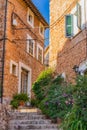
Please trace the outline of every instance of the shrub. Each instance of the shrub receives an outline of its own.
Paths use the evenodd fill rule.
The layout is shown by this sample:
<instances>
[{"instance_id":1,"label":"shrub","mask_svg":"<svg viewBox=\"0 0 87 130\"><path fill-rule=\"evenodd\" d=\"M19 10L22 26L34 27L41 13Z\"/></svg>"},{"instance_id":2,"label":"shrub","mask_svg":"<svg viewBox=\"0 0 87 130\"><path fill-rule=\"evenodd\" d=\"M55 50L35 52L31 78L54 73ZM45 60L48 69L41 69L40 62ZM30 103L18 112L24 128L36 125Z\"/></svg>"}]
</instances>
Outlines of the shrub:
<instances>
[{"instance_id":1,"label":"shrub","mask_svg":"<svg viewBox=\"0 0 87 130\"><path fill-rule=\"evenodd\" d=\"M76 84L74 85L67 85L67 84L60 75L54 79L53 79L52 75L53 77L52 71L49 73L45 71L39 77L33 86L33 90L35 94L37 102L38 102L37 105L42 111L45 114L51 118L55 119L56 118L61 118L64 120L63 123L62 128L65 130L87 130L87 76L81 76L77 77Z\"/></svg>"},{"instance_id":2,"label":"shrub","mask_svg":"<svg viewBox=\"0 0 87 130\"><path fill-rule=\"evenodd\" d=\"M53 119L58 117L59 119L59 117L63 119L65 114L69 111L71 110L73 104L72 93L72 92L69 86L68 88L67 85L64 80L64 79L60 77L62 76L57 76L54 80L53 78L53 74L52 70L49 69L45 71L41 73L41 74L37 80L34 84L33 86L33 90L35 94L37 103L37 105L42 111L42 112L51 118L53 118Z\"/></svg>"},{"instance_id":3,"label":"shrub","mask_svg":"<svg viewBox=\"0 0 87 130\"><path fill-rule=\"evenodd\" d=\"M47 85L51 82L52 78L52 70L50 69L43 71L39 76L35 83L33 85L33 92L34 92L36 97L38 101L42 101L40 100L44 99L45 95L46 97L45 92L46 94L46 88L48 88L44 86L49 86Z\"/></svg>"},{"instance_id":4,"label":"shrub","mask_svg":"<svg viewBox=\"0 0 87 130\"><path fill-rule=\"evenodd\" d=\"M66 114L66 113L70 111L73 105L72 90L71 92L67 89L71 89L68 87L66 88L60 85L57 85L53 84L49 87L51 88L49 89L47 97L42 100L39 106L44 114L48 115L50 118L59 118L63 119Z\"/></svg>"},{"instance_id":5,"label":"shrub","mask_svg":"<svg viewBox=\"0 0 87 130\"><path fill-rule=\"evenodd\" d=\"M32 100L31 98L31 106L34 107L38 107L38 100L37 100L33 98Z\"/></svg>"},{"instance_id":6,"label":"shrub","mask_svg":"<svg viewBox=\"0 0 87 130\"><path fill-rule=\"evenodd\" d=\"M64 130L87 130L87 76L79 76L76 81L76 85L74 87L74 91L73 96L74 100L74 104L72 109L71 112L70 112L67 114L66 115L65 120L64 118L63 126L62 126Z\"/></svg>"}]
</instances>

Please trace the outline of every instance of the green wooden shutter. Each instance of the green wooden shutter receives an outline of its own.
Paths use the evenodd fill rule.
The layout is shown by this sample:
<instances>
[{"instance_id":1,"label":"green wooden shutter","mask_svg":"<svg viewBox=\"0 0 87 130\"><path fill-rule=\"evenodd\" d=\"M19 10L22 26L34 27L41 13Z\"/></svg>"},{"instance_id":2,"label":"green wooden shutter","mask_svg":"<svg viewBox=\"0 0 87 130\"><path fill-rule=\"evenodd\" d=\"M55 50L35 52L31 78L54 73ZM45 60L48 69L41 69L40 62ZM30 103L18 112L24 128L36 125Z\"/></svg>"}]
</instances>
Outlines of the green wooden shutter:
<instances>
[{"instance_id":1,"label":"green wooden shutter","mask_svg":"<svg viewBox=\"0 0 87 130\"><path fill-rule=\"evenodd\" d=\"M73 35L73 15L72 14L70 15L66 15L65 18L66 24L65 22L66 26L66 37L72 37Z\"/></svg>"},{"instance_id":2,"label":"green wooden shutter","mask_svg":"<svg viewBox=\"0 0 87 130\"><path fill-rule=\"evenodd\" d=\"M81 28L81 6L78 2L77 5L77 24L78 28L82 29Z\"/></svg>"}]
</instances>

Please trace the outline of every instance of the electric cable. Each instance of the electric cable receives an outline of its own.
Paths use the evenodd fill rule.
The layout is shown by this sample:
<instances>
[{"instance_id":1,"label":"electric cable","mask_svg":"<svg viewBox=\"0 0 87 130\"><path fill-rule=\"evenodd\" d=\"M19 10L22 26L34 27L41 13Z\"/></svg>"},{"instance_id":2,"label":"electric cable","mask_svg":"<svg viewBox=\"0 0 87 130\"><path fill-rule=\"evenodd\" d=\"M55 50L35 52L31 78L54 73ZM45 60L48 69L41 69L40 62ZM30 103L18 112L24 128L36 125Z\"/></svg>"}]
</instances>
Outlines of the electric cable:
<instances>
[{"instance_id":1,"label":"electric cable","mask_svg":"<svg viewBox=\"0 0 87 130\"><path fill-rule=\"evenodd\" d=\"M73 2L64 12L59 18L58 16L58 19L53 22L50 26L50 28L53 28L55 25L56 24L65 16L66 12L69 12L67 11L71 9L70 8L74 6L78 1L79 0L77 0L73 1Z\"/></svg>"},{"instance_id":2,"label":"electric cable","mask_svg":"<svg viewBox=\"0 0 87 130\"><path fill-rule=\"evenodd\" d=\"M17 49L20 49L26 53L27 55L31 56L27 51L26 49L23 48L25 47L21 47L20 44L15 44L17 47ZM8 38L5 39L7 40L11 43L15 43L12 41ZM36 59L36 57L34 57L32 58ZM41 62L41 64L42 64L42 63Z\"/></svg>"}]
</instances>

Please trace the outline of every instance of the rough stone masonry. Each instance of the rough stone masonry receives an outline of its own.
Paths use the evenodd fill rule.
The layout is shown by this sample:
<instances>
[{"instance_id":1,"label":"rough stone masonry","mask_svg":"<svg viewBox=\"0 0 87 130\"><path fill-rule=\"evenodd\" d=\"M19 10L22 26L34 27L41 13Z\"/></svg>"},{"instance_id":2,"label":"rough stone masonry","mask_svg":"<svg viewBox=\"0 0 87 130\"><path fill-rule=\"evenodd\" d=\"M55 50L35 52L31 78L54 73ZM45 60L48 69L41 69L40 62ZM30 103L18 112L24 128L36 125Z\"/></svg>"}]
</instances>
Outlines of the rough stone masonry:
<instances>
[{"instance_id":1,"label":"rough stone masonry","mask_svg":"<svg viewBox=\"0 0 87 130\"><path fill-rule=\"evenodd\" d=\"M10 120L9 113L10 107L8 107L5 105L0 104L0 130L8 130L8 124L9 118Z\"/></svg>"}]
</instances>

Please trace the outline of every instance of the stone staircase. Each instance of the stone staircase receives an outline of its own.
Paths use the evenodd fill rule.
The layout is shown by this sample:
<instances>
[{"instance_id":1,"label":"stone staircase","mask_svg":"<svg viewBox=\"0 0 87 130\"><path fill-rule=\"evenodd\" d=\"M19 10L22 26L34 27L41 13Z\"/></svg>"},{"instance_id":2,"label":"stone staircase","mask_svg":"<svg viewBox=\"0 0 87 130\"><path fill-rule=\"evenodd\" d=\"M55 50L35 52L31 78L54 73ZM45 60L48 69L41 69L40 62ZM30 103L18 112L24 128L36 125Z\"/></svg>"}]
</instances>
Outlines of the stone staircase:
<instances>
[{"instance_id":1,"label":"stone staircase","mask_svg":"<svg viewBox=\"0 0 87 130\"><path fill-rule=\"evenodd\" d=\"M13 112L8 113L10 114L10 120L8 124L8 130L59 130L57 124L53 124L50 119L45 119L47 118L43 115L42 114L40 110L36 109L20 109L20 110Z\"/></svg>"}]
</instances>

